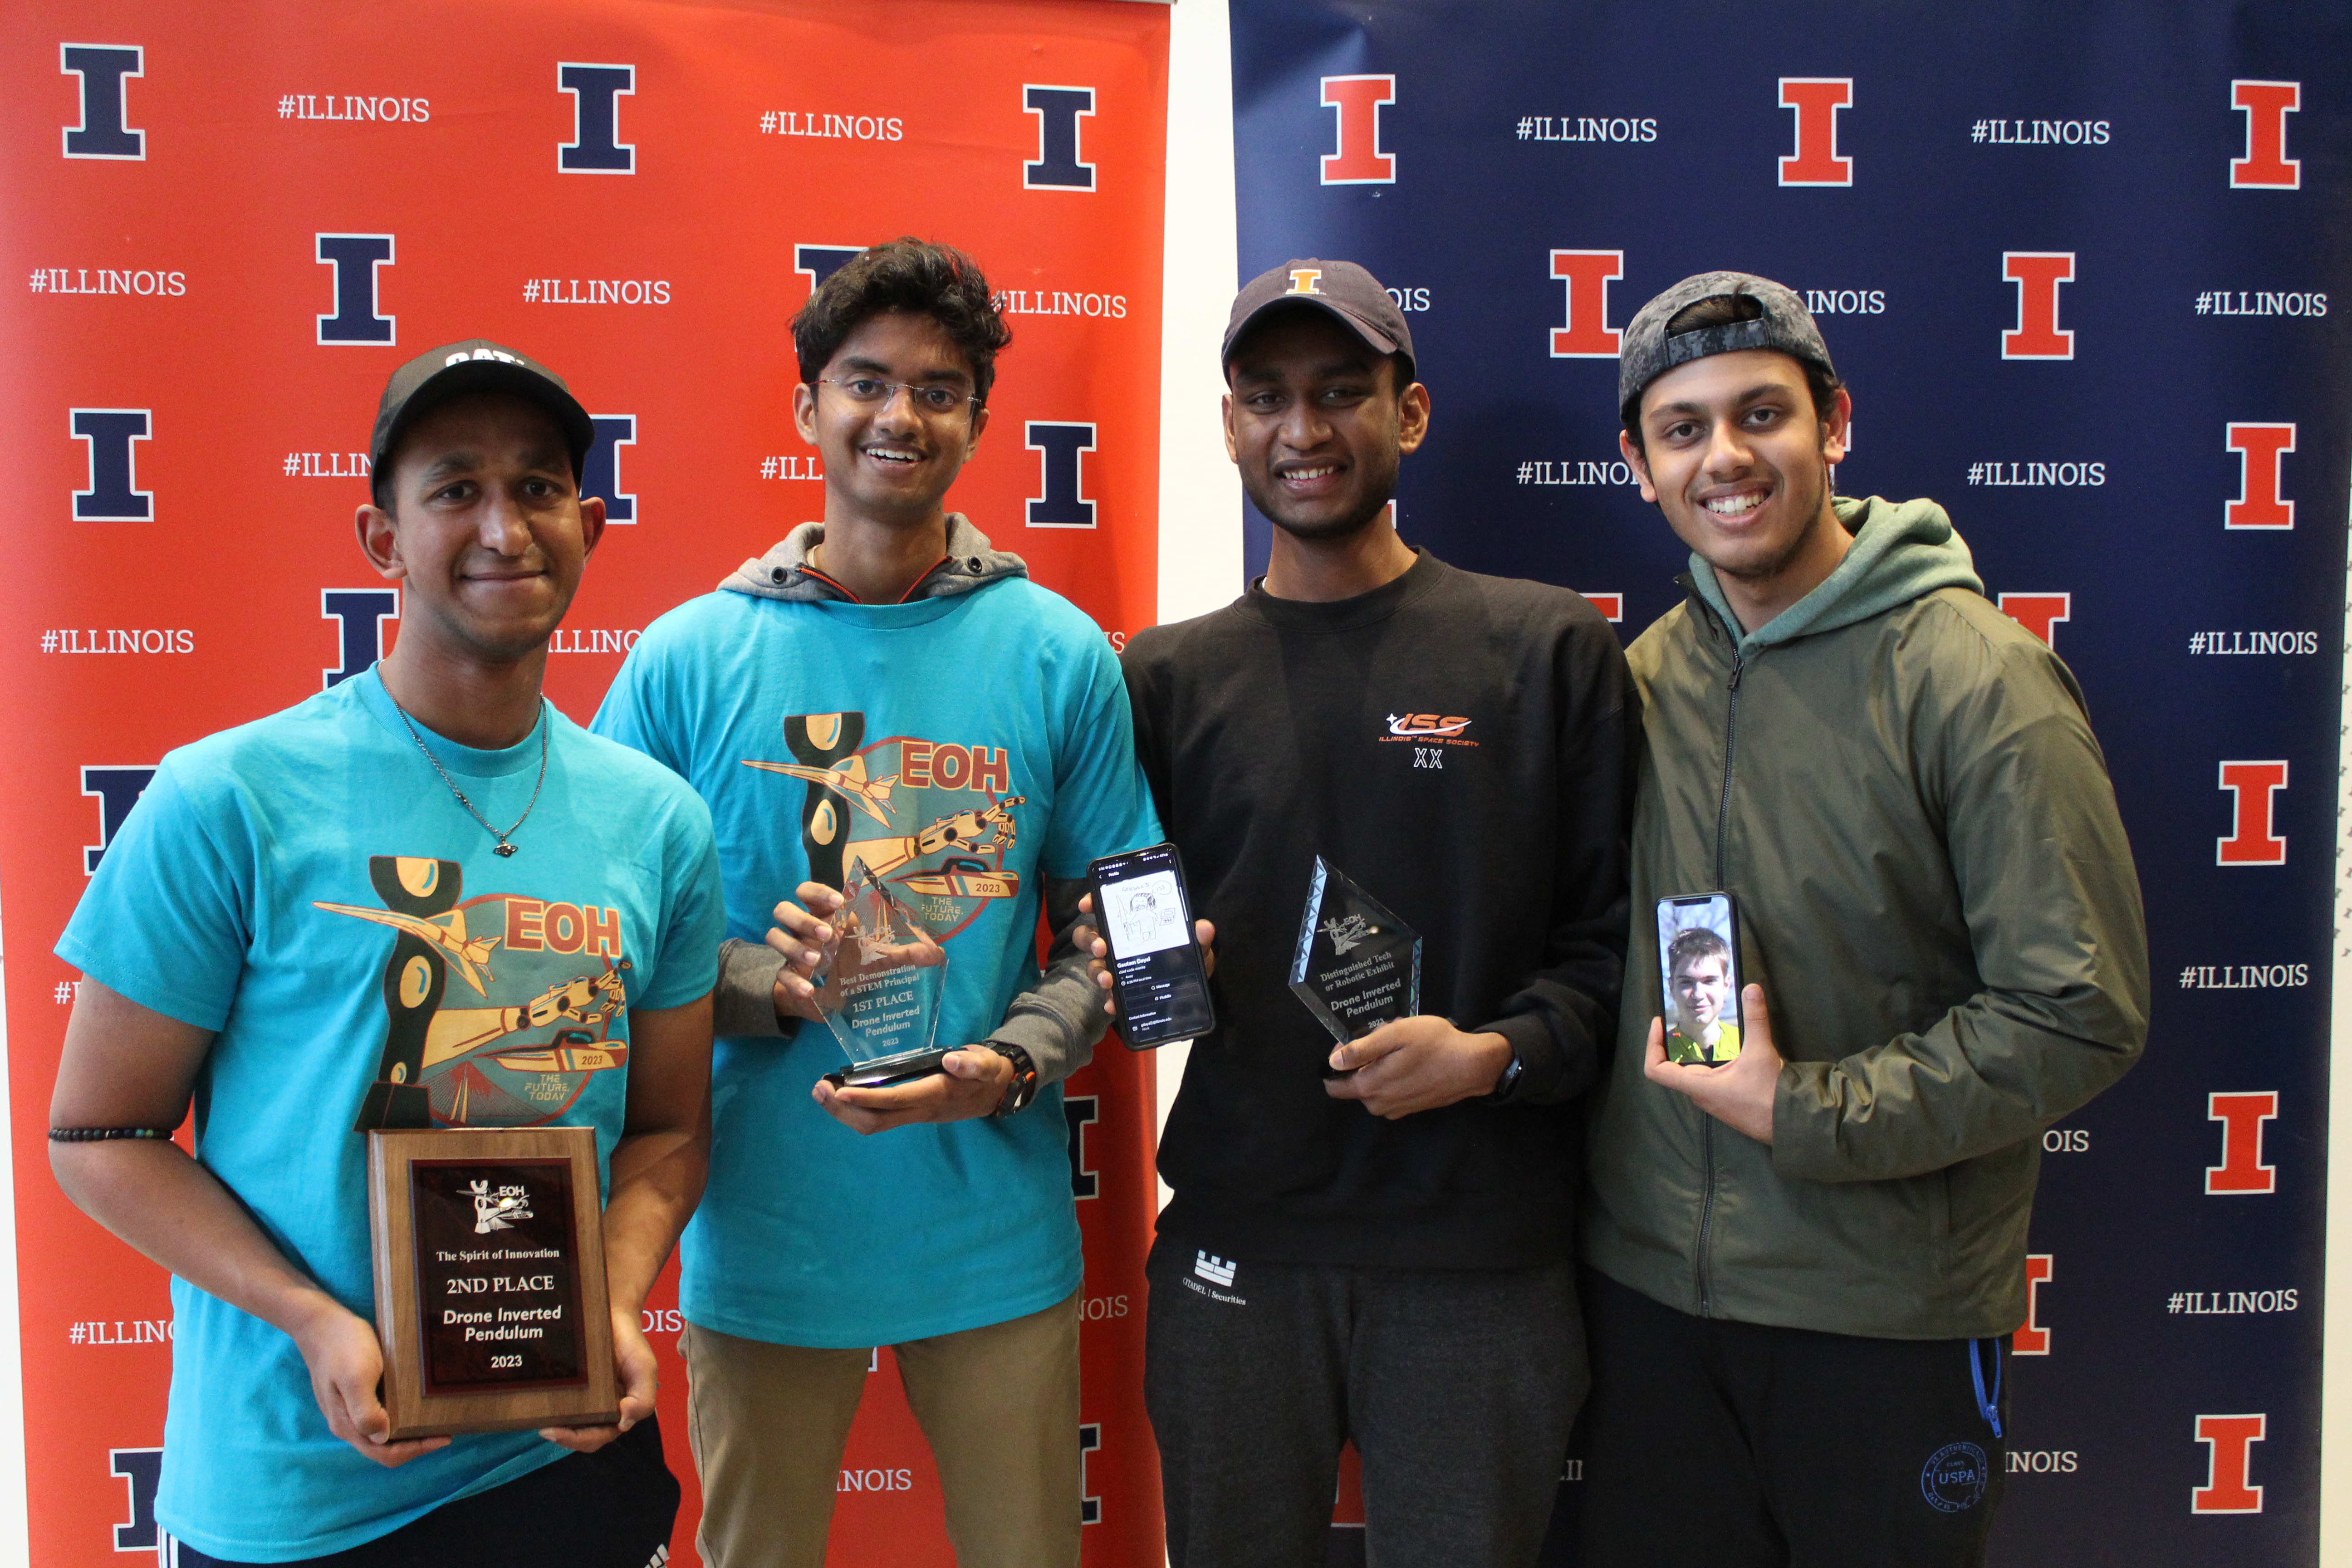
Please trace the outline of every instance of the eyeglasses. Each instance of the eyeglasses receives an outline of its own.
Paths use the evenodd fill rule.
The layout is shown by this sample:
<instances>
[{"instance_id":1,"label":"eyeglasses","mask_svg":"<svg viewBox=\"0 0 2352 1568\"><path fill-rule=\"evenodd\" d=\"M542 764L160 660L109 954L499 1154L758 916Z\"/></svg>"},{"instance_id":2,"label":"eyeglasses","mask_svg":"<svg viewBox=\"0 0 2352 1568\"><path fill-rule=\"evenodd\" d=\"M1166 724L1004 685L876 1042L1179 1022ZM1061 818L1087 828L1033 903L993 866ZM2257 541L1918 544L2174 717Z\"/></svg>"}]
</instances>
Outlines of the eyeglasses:
<instances>
[{"instance_id":1,"label":"eyeglasses","mask_svg":"<svg viewBox=\"0 0 2352 1568\"><path fill-rule=\"evenodd\" d=\"M980 399L958 393L949 386L894 383L870 377L834 378L819 377L819 381L835 385L855 403L869 405L886 404L894 391L904 389L917 409L935 416L950 415L966 402L978 407Z\"/></svg>"}]
</instances>

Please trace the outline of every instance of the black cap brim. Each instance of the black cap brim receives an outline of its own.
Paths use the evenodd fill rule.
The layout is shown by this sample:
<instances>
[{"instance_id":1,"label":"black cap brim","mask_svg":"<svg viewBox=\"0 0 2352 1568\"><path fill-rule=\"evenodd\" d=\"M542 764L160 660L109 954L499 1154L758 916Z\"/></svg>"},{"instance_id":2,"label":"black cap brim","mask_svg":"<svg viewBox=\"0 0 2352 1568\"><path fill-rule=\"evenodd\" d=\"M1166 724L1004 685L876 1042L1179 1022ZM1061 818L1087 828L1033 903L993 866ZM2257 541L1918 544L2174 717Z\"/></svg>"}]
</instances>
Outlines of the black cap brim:
<instances>
[{"instance_id":1,"label":"black cap brim","mask_svg":"<svg viewBox=\"0 0 2352 1568\"><path fill-rule=\"evenodd\" d=\"M470 358L443 366L421 383L394 406L382 410L371 443L371 469L381 475L401 440L424 416L453 400L472 394L488 392L517 396L545 410L555 422L566 443L575 483L584 477L584 461L596 438L594 421L568 390L546 373L527 364L486 358Z\"/></svg>"}]
</instances>

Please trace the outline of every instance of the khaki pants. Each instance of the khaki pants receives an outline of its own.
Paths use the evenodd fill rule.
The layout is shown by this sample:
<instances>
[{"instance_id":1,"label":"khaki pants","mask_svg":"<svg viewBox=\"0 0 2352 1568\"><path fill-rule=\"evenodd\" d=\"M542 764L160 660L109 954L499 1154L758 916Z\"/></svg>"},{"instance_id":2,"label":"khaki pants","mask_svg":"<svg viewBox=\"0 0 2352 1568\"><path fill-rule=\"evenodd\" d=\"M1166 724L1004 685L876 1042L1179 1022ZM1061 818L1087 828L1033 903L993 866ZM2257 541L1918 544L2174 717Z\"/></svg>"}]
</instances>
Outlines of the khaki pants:
<instances>
[{"instance_id":1,"label":"khaki pants","mask_svg":"<svg viewBox=\"0 0 2352 1568\"><path fill-rule=\"evenodd\" d=\"M961 1568L1077 1568L1082 1477L1079 1446L1078 1296L1058 1304L1024 1318L893 1346L908 1401L930 1447L943 1487L947 1531ZM703 1510L697 1543L709 1568L823 1568L845 1440L868 1376L869 1351L793 1347L737 1337L689 1323L679 1342L690 1373L688 1437L701 1482Z\"/></svg>"}]
</instances>

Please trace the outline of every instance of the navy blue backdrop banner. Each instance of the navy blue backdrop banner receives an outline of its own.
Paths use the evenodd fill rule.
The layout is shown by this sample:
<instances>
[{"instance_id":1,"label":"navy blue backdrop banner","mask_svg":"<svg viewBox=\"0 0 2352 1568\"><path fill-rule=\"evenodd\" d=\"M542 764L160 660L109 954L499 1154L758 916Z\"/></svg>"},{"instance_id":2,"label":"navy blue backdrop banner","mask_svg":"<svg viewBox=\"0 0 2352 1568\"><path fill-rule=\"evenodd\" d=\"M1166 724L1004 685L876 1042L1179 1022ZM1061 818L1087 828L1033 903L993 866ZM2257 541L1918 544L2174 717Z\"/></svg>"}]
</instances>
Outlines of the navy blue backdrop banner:
<instances>
[{"instance_id":1,"label":"navy blue backdrop banner","mask_svg":"<svg viewBox=\"0 0 2352 1568\"><path fill-rule=\"evenodd\" d=\"M1586 593L1632 637L1677 603L1685 555L1620 460L1615 396L1619 333L1643 301L1685 275L1725 267L1773 277L1804 294L1853 394L1855 437L1840 490L1944 502L1999 603L2053 646L2080 679L2109 762L2147 895L2158 996L2147 1058L2120 1086L2047 1131L2028 1269L2034 1307L2016 1334L2011 1451L1993 1558L2000 1563L2305 1564L2316 1560L2332 885L2346 576L2352 11L2340 4L2025 5L1557 4L1557 0L1252 0L1232 11L1241 276L1299 257L1348 257L1371 268L1408 312L1434 410L1430 442L1403 466L1399 521L1406 538L1465 568L1544 579ZM1264 570L1266 524L1248 518L1249 571Z\"/></svg>"}]
</instances>

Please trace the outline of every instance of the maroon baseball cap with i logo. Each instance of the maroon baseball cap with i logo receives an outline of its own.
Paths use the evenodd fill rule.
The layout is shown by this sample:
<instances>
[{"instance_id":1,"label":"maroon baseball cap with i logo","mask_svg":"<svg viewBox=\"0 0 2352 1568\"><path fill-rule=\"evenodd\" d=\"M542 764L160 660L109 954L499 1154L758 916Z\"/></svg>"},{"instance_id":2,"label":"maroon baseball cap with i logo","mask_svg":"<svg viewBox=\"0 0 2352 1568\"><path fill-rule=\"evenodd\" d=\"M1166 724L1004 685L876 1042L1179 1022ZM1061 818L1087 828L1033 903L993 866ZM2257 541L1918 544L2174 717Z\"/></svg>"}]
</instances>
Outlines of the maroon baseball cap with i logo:
<instances>
[{"instance_id":1,"label":"maroon baseball cap with i logo","mask_svg":"<svg viewBox=\"0 0 2352 1568\"><path fill-rule=\"evenodd\" d=\"M1253 323L1271 310L1304 307L1322 310L1345 324L1381 354L1402 354L1405 362L1400 386L1412 382L1414 355L1409 327L1391 294L1364 267L1348 260L1295 259L1264 272L1245 285L1236 296L1223 341L1220 359L1229 366L1235 344Z\"/></svg>"}]
</instances>

